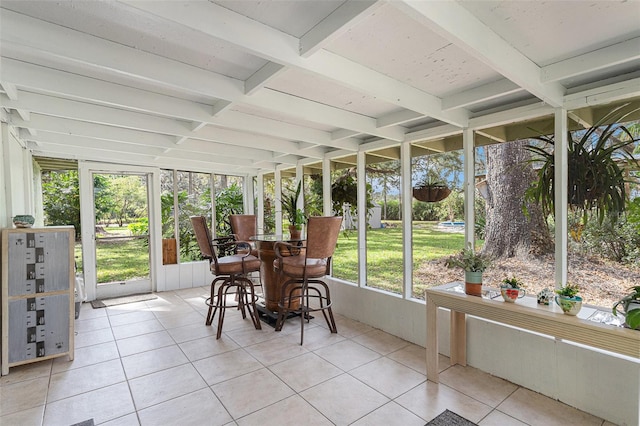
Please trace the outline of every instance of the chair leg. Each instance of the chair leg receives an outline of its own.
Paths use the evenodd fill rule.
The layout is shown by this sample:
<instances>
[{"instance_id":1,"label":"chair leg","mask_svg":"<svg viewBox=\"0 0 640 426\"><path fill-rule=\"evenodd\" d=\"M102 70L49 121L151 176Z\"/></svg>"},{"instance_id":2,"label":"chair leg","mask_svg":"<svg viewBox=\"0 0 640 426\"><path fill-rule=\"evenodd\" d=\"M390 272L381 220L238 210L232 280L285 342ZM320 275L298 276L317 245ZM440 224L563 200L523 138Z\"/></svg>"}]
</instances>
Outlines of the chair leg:
<instances>
[{"instance_id":1,"label":"chair leg","mask_svg":"<svg viewBox=\"0 0 640 426\"><path fill-rule=\"evenodd\" d=\"M218 308L218 302L215 296L216 292L215 290L215 286L218 281L222 280L223 282L220 286L224 286L225 277L218 277L213 280L211 284L210 292L210 296L205 302L209 307L207 315L205 324L209 326L211 325L214 317ZM214 299L216 301L214 304Z\"/></svg>"},{"instance_id":2,"label":"chair leg","mask_svg":"<svg viewBox=\"0 0 640 426\"><path fill-rule=\"evenodd\" d=\"M256 310L255 302L256 298L255 293L255 289L252 281L245 277L239 277L241 290L244 298L244 303L246 306L253 323L256 329L261 330L261 325L257 309ZM248 285L250 291L247 291L246 285Z\"/></svg>"},{"instance_id":3,"label":"chair leg","mask_svg":"<svg viewBox=\"0 0 640 426\"><path fill-rule=\"evenodd\" d=\"M275 331L281 331L286 317L288 316L290 310L291 300L291 291L287 297L287 290L290 284L296 283L292 279L283 283L281 290L281 295L279 305L279 309L278 316L275 327ZM285 300L288 301L285 306Z\"/></svg>"},{"instance_id":4,"label":"chair leg","mask_svg":"<svg viewBox=\"0 0 640 426\"><path fill-rule=\"evenodd\" d=\"M230 285L231 283L229 279L226 279L220 287L218 293L217 306L220 310L218 318L218 326L216 335L216 339L219 339L221 336L226 308L226 298L228 291L231 287Z\"/></svg>"}]
</instances>

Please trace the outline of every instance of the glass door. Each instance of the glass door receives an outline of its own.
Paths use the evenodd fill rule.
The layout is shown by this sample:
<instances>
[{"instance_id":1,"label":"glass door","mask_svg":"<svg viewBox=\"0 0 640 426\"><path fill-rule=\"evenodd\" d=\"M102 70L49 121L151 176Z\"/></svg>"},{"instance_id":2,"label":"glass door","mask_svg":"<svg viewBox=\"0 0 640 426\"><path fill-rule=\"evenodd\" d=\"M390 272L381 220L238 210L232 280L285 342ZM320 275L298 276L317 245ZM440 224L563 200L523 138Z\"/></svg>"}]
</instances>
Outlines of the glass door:
<instances>
[{"instance_id":1,"label":"glass door","mask_svg":"<svg viewBox=\"0 0 640 426\"><path fill-rule=\"evenodd\" d=\"M115 173L93 172L92 176L95 236L94 241L96 268L97 299L119 297L134 294L151 292L150 266L149 211L149 175L142 173Z\"/></svg>"}]
</instances>

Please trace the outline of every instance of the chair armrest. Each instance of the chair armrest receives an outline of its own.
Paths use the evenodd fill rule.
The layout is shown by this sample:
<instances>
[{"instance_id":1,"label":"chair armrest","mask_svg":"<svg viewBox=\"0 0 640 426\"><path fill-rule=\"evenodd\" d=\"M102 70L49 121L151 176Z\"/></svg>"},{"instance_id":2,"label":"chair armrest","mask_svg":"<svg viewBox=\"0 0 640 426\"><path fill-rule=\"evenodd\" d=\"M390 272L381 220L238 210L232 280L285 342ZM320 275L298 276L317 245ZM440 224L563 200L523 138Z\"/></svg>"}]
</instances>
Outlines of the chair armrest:
<instances>
[{"instance_id":1,"label":"chair armrest","mask_svg":"<svg viewBox=\"0 0 640 426\"><path fill-rule=\"evenodd\" d=\"M274 246L274 251L277 258L282 258L286 257L297 256L301 254L305 248L304 245L295 244L283 242L277 242Z\"/></svg>"}]
</instances>

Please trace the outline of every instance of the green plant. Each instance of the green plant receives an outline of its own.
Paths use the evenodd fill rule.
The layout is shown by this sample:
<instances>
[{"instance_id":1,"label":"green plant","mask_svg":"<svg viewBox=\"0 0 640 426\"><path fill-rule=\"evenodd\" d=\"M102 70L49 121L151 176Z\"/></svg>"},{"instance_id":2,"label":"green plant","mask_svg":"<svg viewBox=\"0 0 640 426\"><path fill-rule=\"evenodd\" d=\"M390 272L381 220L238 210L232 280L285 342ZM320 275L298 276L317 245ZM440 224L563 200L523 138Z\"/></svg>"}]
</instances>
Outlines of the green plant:
<instances>
[{"instance_id":1,"label":"green plant","mask_svg":"<svg viewBox=\"0 0 640 426\"><path fill-rule=\"evenodd\" d=\"M301 190L302 186L302 181L299 181L295 191L284 195L281 201L283 212L287 217L291 226L295 227L295 229L301 229L303 224L307 221L303 211L299 209L297 205Z\"/></svg>"},{"instance_id":2,"label":"green plant","mask_svg":"<svg viewBox=\"0 0 640 426\"><path fill-rule=\"evenodd\" d=\"M490 257L478 252L474 251L470 244L466 248L462 249L458 254L450 257L445 260L445 265L449 268L459 267L468 272L483 272L491 265L492 261Z\"/></svg>"},{"instance_id":3,"label":"green plant","mask_svg":"<svg viewBox=\"0 0 640 426\"><path fill-rule=\"evenodd\" d=\"M612 308L612 312L616 317L618 313L618 306L621 305L625 314L625 321L628 326L632 329L640 329L640 309L635 309L629 310L629 307L632 302L636 302L640 303L640 286L635 286L630 288L631 292L613 304Z\"/></svg>"},{"instance_id":4,"label":"green plant","mask_svg":"<svg viewBox=\"0 0 640 426\"><path fill-rule=\"evenodd\" d=\"M639 108L630 108L628 103L611 111L586 131L568 132L568 202L571 208L582 213L585 223L588 214L593 211L601 223L607 212L624 212L627 196L625 185L628 181L620 164L621 159L638 167L638 161L626 150L636 142L631 132L621 124L629 115L637 112ZM554 213L555 181L555 157L553 151L537 145L529 145L525 148L534 154L533 162L542 162L541 166L538 170L538 181L533 183L526 193L525 199L540 204L544 214L548 215ZM535 138L553 147L555 143L553 136L540 136Z\"/></svg>"},{"instance_id":5,"label":"green plant","mask_svg":"<svg viewBox=\"0 0 640 426\"><path fill-rule=\"evenodd\" d=\"M525 285L514 276L510 277L506 277L502 280L502 284L507 285L514 289L519 289L524 287Z\"/></svg>"},{"instance_id":6,"label":"green plant","mask_svg":"<svg viewBox=\"0 0 640 426\"><path fill-rule=\"evenodd\" d=\"M556 293L561 296L569 297L571 298L576 296L579 292L579 287L577 284L573 284L567 283L565 286L559 289L555 290Z\"/></svg>"}]
</instances>

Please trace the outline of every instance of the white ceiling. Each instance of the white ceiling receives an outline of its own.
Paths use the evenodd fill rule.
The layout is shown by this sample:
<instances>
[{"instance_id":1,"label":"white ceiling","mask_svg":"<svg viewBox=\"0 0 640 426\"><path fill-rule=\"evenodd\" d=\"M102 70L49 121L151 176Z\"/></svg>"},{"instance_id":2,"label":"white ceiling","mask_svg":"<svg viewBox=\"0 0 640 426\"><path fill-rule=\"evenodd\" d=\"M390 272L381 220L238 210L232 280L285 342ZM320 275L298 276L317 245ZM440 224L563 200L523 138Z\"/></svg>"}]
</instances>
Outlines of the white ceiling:
<instances>
[{"instance_id":1,"label":"white ceiling","mask_svg":"<svg viewBox=\"0 0 640 426\"><path fill-rule=\"evenodd\" d=\"M319 163L323 157L340 158L373 146L377 148L440 139L439 150L452 148L451 137L467 126L493 136L509 132L484 129L547 115L558 107L576 109L640 96L640 1L434 1L302 0L272 1L0 1L0 105L3 119L19 129L19 135L36 155L240 174L251 174Z\"/></svg>"}]
</instances>

